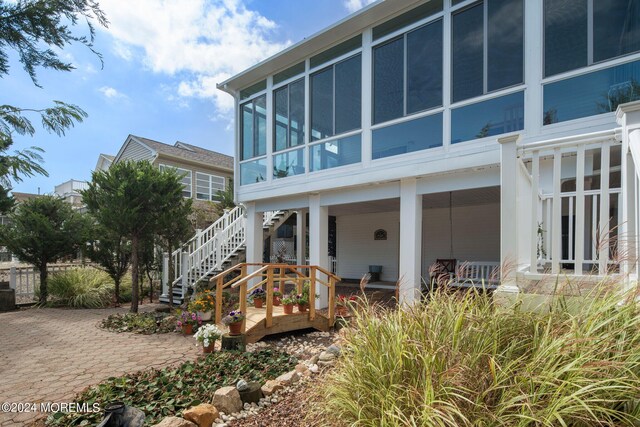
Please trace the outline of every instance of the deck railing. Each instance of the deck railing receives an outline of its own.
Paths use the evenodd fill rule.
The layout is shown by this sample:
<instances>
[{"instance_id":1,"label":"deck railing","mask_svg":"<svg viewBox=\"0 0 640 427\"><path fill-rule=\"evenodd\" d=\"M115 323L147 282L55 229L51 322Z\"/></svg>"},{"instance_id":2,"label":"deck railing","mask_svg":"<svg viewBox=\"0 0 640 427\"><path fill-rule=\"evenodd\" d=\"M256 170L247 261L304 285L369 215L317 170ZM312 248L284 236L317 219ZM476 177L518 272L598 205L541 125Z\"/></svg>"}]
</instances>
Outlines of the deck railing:
<instances>
[{"instance_id":1,"label":"deck railing","mask_svg":"<svg viewBox=\"0 0 640 427\"><path fill-rule=\"evenodd\" d=\"M320 285L328 288L328 312L329 326L333 326L335 322L335 287L341 278L321 267L312 265L301 265L249 263L240 263L210 279L216 285L216 298L215 321L218 325L222 319L222 308L223 292L225 288L239 288L239 310L246 315L247 311L247 296L253 290L259 287L266 287L266 309L265 326L269 329L273 324L273 292L275 287L284 290L286 282L291 282L295 284L297 293L302 293L305 282L309 284L309 310L308 314L310 322L316 318L316 291ZM242 324L242 333L246 332L246 318ZM226 282L226 277L233 274L237 275ZM319 276L325 276L327 280L322 280ZM250 273L249 269L256 269Z\"/></svg>"}]
</instances>

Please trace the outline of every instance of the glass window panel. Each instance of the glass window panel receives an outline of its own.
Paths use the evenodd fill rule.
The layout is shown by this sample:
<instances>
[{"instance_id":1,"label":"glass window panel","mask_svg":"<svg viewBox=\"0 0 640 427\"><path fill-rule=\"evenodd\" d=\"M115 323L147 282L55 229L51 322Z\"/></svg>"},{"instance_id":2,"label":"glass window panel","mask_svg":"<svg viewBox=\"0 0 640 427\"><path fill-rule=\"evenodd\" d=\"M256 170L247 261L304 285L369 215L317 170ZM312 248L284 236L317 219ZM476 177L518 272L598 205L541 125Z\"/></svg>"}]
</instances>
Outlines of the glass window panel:
<instances>
[{"instance_id":1,"label":"glass window panel","mask_svg":"<svg viewBox=\"0 0 640 427\"><path fill-rule=\"evenodd\" d=\"M443 4L442 0L432 0L379 25L373 28L373 39L374 41L378 39L430 16L443 10Z\"/></svg>"},{"instance_id":2,"label":"glass window panel","mask_svg":"<svg viewBox=\"0 0 640 427\"><path fill-rule=\"evenodd\" d=\"M255 110L255 125L257 133L256 138L255 155L259 156L266 154L266 128L267 124L266 119L266 96L264 95L259 97L254 100Z\"/></svg>"},{"instance_id":3,"label":"glass window panel","mask_svg":"<svg viewBox=\"0 0 640 427\"><path fill-rule=\"evenodd\" d=\"M455 102L478 96L483 94L484 68L484 37L483 33L484 21L484 15L483 4L481 3L475 6L453 15L452 54L452 97Z\"/></svg>"},{"instance_id":4,"label":"glass window panel","mask_svg":"<svg viewBox=\"0 0 640 427\"><path fill-rule=\"evenodd\" d=\"M266 89L266 79L264 80L259 82L251 86L240 91L240 99L243 100L249 98L255 94Z\"/></svg>"},{"instance_id":5,"label":"glass window panel","mask_svg":"<svg viewBox=\"0 0 640 427\"><path fill-rule=\"evenodd\" d=\"M443 40L442 21L440 20L418 29L407 34L407 114L442 105L442 76Z\"/></svg>"},{"instance_id":6,"label":"glass window panel","mask_svg":"<svg viewBox=\"0 0 640 427\"><path fill-rule=\"evenodd\" d=\"M488 33L487 52L487 90L491 91L515 85L523 82L523 51L524 47L523 36L524 23L523 19L524 13L523 0L492 0L487 3L488 11L488 20L487 29Z\"/></svg>"},{"instance_id":7,"label":"glass window panel","mask_svg":"<svg viewBox=\"0 0 640 427\"><path fill-rule=\"evenodd\" d=\"M601 61L640 50L640 0L594 0L593 5L594 12L593 21L593 30L594 34L593 45L593 58L595 62Z\"/></svg>"},{"instance_id":8,"label":"glass window panel","mask_svg":"<svg viewBox=\"0 0 640 427\"><path fill-rule=\"evenodd\" d=\"M267 169L266 166L266 159L261 159L257 160L243 163L240 164L240 185L246 185L264 181L266 180Z\"/></svg>"},{"instance_id":9,"label":"glass window panel","mask_svg":"<svg viewBox=\"0 0 640 427\"><path fill-rule=\"evenodd\" d=\"M361 128L361 99L362 87L361 78L362 74L361 61L361 54L341 62L335 65L335 134L339 134L345 132Z\"/></svg>"},{"instance_id":10,"label":"glass window panel","mask_svg":"<svg viewBox=\"0 0 640 427\"><path fill-rule=\"evenodd\" d=\"M241 159L247 159L253 157L253 104L250 102L241 106L242 110L242 127L241 125L242 133L242 148Z\"/></svg>"},{"instance_id":11,"label":"glass window panel","mask_svg":"<svg viewBox=\"0 0 640 427\"><path fill-rule=\"evenodd\" d=\"M304 149L300 149L274 155L273 178L282 178L305 173L304 162Z\"/></svg>"},{"instance_id":12,"label":"glass window panel","mask_svg":"<svg viewBox=\"0 0 640 427\"><path fill-rule=\"evenodd\" d=\"M333 135L333 68L329 68L311 76L311 134L312 140L318 140Z\"/></svg>"},{"instance_id":13,"label":"glass window panel","mask_svg":"<svg viewBox=\"0 0 640 427\"><path fill-rule=\"evenodd\" d=\"M544 86L544 112L543 121L544 125L615 111L620 104L640 99L640 61L625 64L553 83Z\"/></svg>"},{"instance_id":14,"label":"glass window panel","mask_svg":"<svg viewBox=\"0 0 640 427\"><path fill-rule=\"evenodd\" d=\"M404 38L400 38L375 48L373 53L374 61L374 104L373 119L374 123L379 123L404 116Z\"/></svg>"},{"instance_id":15,"label":"glass window panel","mask_svg":"<svg viewBox=\"0 0 640 427\"><path fill-rule=\"evenodd\" d=\"M278 73L274 74L273 79L273 84L276 85L297 75L304 73L305 69L305 62L303 61L285 70Z\"/></svg>"},{"instance_id":16,"label":"glass window panel","mask_svg":"<svg viewBox=\"0 0 640 427\"><path fill-rule=\"evenodd\" d=\"M310 147L310 167L311 171L317 171L357 163L361 161L361 135L357 134L352 136L314 145Z\"/></svg>"},{"instance_id":17,"label":"glass window panel","mask_svg":"<svg viewBox=\"0 0 640 427\"><path fill-rule=\"evenodd\" d=\"M432 115L389 126L374 130L372 134L372 158L377 159L426 149L435 147L439 147L443 145L443 133L442 113Z\"/></svg>"},{"instance_id":18,"label":"glass window panel","mask_svg":"<svg viewBox=\"0 0 640 427\"><path fill-rule=\"evenodd\" d=\"M314 68L359 48L362 46L362 35L358 35L354 37L333 47L310 58L310 67Z\"/></svg>"},{"instance_id":19,"label":"glass window panel","mask_svg":"<svg viewBox=\"0 0 640 427\"><path fill-rule=\"evenodd\" d=\"M159 165L160 171L171 170L175 171L177 175L181 177L180 181L183 185L183 189L182 193L183 197L187 198L191 198L192 184L192 180L191 171L186 169L175 167L176 166Z\"/></svg>"},{"instance_id":20,"label":"glass window panel","mask_svg":"<svg viewBox=\"0 0 640 427\"><path fill-rule=\"evenodd\" d=\"M470 105L452 110L452 129L451 140L452 144L470 140L503 134L524 129L524 92L518 92L512 94Z\"/></svg>"},{"instance_id":21,"label":"glass window panel","mask_svg":"<svg viewBox=\"0 0 640 427\"><path fill-rule=\"evenodd\" d=\"M299 145L304 143L305 121L305 88L304 79L289 84L289 115L290 119L289 126L289 146L291 147Z\"/></svg>"},{"instance_id":22,"label":"glass window panel","mask_svg":"<svg viewBox=\"0 0 640 427\"><path fill-rule=\"evenodd\" d=\"M287 138L289 114L288 105L289 107L289 90L287 85L285 87L274 92L275 127L274 132L274 149L277 151L282 150L287 148Z\"/></svg>"},{"instance_id":23,"label":"glass window panel","mask_svg":"<svg viewBox=\"0 0 640 427\"><path fill-rule=\"evenodd\" d=\"M544 0L544 23L545 31L544 35L545 45L545 77L582 67L587 65L587 0Z\"/></svg>"}]
</instances>

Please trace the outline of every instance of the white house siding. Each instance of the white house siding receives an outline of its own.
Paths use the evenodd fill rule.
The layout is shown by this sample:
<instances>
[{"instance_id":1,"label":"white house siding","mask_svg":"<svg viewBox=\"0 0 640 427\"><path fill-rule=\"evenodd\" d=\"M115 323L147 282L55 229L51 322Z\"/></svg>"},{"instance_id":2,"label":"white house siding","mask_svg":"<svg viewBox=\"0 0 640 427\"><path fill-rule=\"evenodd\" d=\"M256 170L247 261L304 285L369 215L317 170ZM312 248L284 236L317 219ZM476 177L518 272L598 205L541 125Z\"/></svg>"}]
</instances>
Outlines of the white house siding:
<instances>
[{"instance_id":1,"label":"white house siding","mask_svg":"<svg viewBox=\"0 0 640 427\"><path fill-rule=\"evenodd\" d=\"M152 160L153 154L151 151L140 144L134 141L130 141L120 157L120 161L126 160L135 161Z\"/></svg>"},{"instance_id":2,"label":"white house siding","mask_svg":"<svg viewBox=\"0 0 640 427\"><path fill-rule=\"evenodd\" d=\"M453 237L453 255L451 253L449 208L429 209L423 210L423 242L422 246L423 270L423 276L428 275L429 266L439 259L455 258L459 261L500 261L500 204L487 204L483 205L457 207L452 209Z\"/></svg>"},{"instance_id":3,"label":"white house siding","mask_svg":"<svg viewBox=\"0 0 640 427\"><path fill-rule=\"evenodd\" d=\"M352 279L359 279L369 271L369 265L383 265L381 280L386 281L396 281L398 277L399 231L399 212L378 213L338 216L336 220L337 226L337 245L338 275L343 278ZM374 232L379 229L387 230L387 240L374 240Z\"/></svg>"}]
</instances>

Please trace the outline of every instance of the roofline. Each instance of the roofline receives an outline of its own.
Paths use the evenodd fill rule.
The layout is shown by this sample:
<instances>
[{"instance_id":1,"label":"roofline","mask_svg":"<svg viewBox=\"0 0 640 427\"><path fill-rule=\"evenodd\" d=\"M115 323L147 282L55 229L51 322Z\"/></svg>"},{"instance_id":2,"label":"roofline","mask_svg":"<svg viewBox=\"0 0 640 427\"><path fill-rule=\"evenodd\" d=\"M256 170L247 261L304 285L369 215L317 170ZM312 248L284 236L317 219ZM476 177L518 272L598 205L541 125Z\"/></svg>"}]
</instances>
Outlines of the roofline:
<instances>
[{"instance_id":1,"label":"roofline","mask_svg":"<svg viewBox=\"0 0 640 427\"><path fill-rule=\"evenodd\" d=\"M307 57L360 33L365 29L375 23L403 12L432 0L378 0L373 3L348 16L328 27L268 58L217 85L218 89L233 95L238 91L261 80L268 75L281 71Z\"/></svg>"},{"instance_id":2,"label":"roofline","mask_svg":"<svg viewBox=\"0 0 640 427\"><path fill-rule=\"evenodd\" d=\"M125 140L124 144L121 147L117 154L114 158L112 162L112 164L113 164L117 163L120 159L126 147L132 139L134 141L140 144L151 152L153 156L156 156L157 154L156 150L153 149L138 139L135 135L129 134Z\"/></svg>"},{"instance_id":3,"label":"roofline","mask_svg":"<svg viewBox=\"0 0 640 427\"><path fill-rule=\"evenodd\" d=\"M186 159L183 157L175 156L167 153L157 152L156 156L154 156L153 162L162 158L172 159L178 163L186 163L196 165L201 165L208 169L218 169L225 172L229 172L233 173L234 171L233 167L231 168L226 168L226 167L209 163L191 159Z\"/></svg>"}]
</instances>

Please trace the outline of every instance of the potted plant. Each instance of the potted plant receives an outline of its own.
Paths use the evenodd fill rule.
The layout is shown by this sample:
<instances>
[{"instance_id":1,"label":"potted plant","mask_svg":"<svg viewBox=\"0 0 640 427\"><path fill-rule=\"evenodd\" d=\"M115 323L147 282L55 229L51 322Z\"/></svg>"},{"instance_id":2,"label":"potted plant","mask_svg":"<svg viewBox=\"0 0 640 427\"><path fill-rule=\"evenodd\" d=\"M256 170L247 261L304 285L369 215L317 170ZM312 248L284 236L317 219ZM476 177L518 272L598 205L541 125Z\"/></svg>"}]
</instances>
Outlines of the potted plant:
<instances>
[{"instance_id":1,"label":"potted plant","mask_svg":"<svg viewBox=\"0 0 640 427\"><path fill-rule=\"evenodd\" d=\"M189 335L193 334L193 327L197 325L201 325L202 319L195 312L185 311L178 311L178 320L176 324L178 330L182 331L184 335Z\"/></svg>"},{"instance_id":2,"label":"potted plant","mask_svg":"<svg viewBox=\"0 0 640 427\"><path fill-rule=\"evenodd\" d=\"M281 305L282 291L281 293L278 287L275 287L273 290L273 305L275 306L279 306Z\"/></svg>"},{"instance_id":3,"label":"potted plant","mask_svg":"<svg viewBox=\"0 0 640 427\"><path fill-rule=\"evenodd\" d=\"M211 290L206 290L197 294L194 299L189 305L189 311L195 311L200 316L203 321L210 321L212 317L212 313L215 308L215 299L213 295Z\"/></svg>"},{"instance_id":4,"label":"potted plant","mask_svg":"<svg viewBox=\"0 0 640 427\"><path fill-rule=\"evenodd\" d=\"M242 327L242 322L245 318L245 315L239 310L232 311L226 316L222 320L223 324L229 327L229 335L240 335Z\"/></svg>"},{"instance_id":5,"label":"potted plant","mask_svg":"<svg viewBox=\"0 0 640 427\"><path fill-rule=\"evenodd\" d=\"M348 315L352 304L357 300L356 296L352 295L348 297L344 295L338 295L336 302L336 316L344 317Z\"/></svg>"},{"instance_id":6,"label":"potted plant","mask_svg":"<svg viewBox=\"0 0 640 427\"><path fill-rule=\"evenodd\" d=\"M295 304L297 305L299 313L300 312L306 312L308 308L309 304L309 300L308 295L307 295L303 293L295 296Z\"/></svg>"},{"instance_id":7,"label":"potted plant","mask_svg":"<svg viewBox=\"0 0 640 427\"><path fill-rule=\"evenodd\" d=\"M248 298L249 302L253 303L255 308L262 308L266 295L266 291L261 288L257 288L253 290L249 294Z\"/></svg>"},{"instance_id":8,"label":"potted plant","mask_svg":"<svg viewBox=\"0 0 640 427\"><path fill-rule=\"evenodd\" d=\"M195 334L194 337L197 342L195 346L202 345L203 349L203 353L210 353L214 351L215 341L221 337L222 333L215 324L207 324L202 326L201 326Z\"/></svg>"},{"instance_id":9,"label":"potted plant","mask_svg":"<svg viewBox=\"0 0 640 427\"><path fill-rule=\"evenodd\" d=\"M293 312L293 307L295 303L295 296L291 295L287 295L283 297L281 301L283 306L284 314L292 314Z\"/></svg>"}]
</instances>

